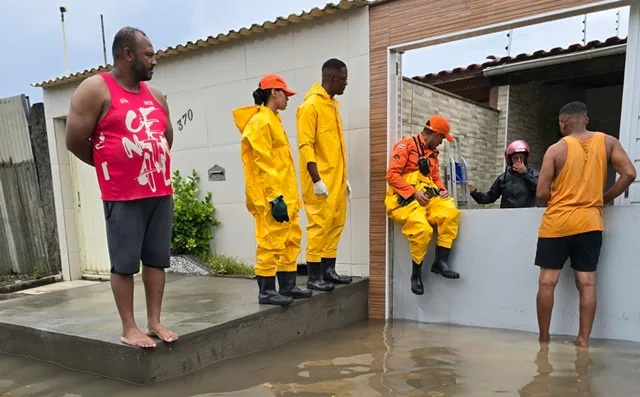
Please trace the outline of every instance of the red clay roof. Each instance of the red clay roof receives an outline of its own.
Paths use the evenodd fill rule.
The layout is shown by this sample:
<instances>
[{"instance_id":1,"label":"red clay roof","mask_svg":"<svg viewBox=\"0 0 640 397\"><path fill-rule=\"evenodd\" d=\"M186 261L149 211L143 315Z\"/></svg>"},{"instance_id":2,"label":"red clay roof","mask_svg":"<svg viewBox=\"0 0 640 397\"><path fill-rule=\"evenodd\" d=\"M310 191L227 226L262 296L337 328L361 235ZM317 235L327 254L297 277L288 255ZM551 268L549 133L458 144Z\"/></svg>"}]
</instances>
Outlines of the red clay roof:
<instances>
[{"instance_id":1,"label":"red clay roof","mask_svg":"<svg viewBox=\"0 0 640 397\"><path fill-rule=\"evenodd\" d=\"M543 58L572 53L576 53L593 49L609 47L622 44L626 44L628 38L622 38L615 36L609 38L602 42L598 40L592 41L584 45L580 43L573 44L566 48L558 47L552 49L548 51L544 50L538 50L531 54L523 53L517 55L513 57L504 57L488 56L487 59L494 59L480 64L472 64L465 67L459 67L452 70L446 70L421 76L415 76L412 79L427 83L437 80L441 82L458 77L464 74L480 71L486 68L502 65Z\"/></svg>"}]
</instances>

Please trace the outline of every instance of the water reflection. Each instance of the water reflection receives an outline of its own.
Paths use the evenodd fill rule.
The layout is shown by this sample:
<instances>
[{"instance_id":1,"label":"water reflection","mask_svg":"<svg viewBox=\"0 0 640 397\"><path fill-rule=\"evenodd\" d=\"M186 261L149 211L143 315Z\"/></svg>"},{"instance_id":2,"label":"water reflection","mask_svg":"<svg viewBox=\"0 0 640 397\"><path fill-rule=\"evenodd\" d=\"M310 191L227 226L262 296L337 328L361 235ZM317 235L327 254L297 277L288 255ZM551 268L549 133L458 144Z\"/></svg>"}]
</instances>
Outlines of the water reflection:
<instances>
[{"instance_id":1,"label":"water reflection","mask_svg":"<svg viewBox=\"0 0 640 397\"><path fill-rule=\"evenodd\" d=\"M593 396L591 389L588 368L593 362L590 357L588 348L575 347L575 358L573 371L568 370L564 373L560 373L553 376L554 368L549 359L550 348L548 344L542 344L534 362L537 368L537 375L534 376L532 381L521 389L518 394L522 397L538 397L573 396L588 397Z\"/></svg>"},{"instance_id":2,"label":"water reflection","mask_svg":"<svg viewBox=\"0 0 640 397\"><path fill-rule=\"evenodd\" d=\"M455 349L448 346L430 346L428 347L421 347L404 351L400 349L392 349L391 355L394 359L393 369L384 375L384 380L391 390L399 395L418 396L447 396L460 395L464 390L463 386L458 383L460 375L456 369L463 356ZM399 357L405 357L406 364L398 365Z\"/></svg>"},{"instance_id":3,"label":"water reflection","mask_svg":"<svg viewBox=\"0 0 640 397\"><path fill-rule=\"evenodd\" d=\"M301 342L224 362L183 377L144 387L70 371L51 365L21 358L0 356L0 396L129 397L215 397L220 396L273 397L306 396L310 397L393 396L457 397L512 396L530 397L557 396L569 397L584 396L628 397L640 395L640 343L597 343L589 350L556 342L550 345L539 346L535 335L495 330L400 322L388 323L364 322L348 328L311 337Z\"/></svg>"}]
</instances>

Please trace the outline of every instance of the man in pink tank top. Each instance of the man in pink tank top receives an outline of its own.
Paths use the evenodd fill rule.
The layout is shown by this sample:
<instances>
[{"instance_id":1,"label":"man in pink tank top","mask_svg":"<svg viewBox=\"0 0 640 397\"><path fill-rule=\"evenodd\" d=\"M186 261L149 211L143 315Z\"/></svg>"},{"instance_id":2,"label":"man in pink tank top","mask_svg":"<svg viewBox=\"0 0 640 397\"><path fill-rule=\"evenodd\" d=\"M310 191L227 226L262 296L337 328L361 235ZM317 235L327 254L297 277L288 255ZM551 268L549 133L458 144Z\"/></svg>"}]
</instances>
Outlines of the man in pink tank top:
<instances>
[{"instance_id":1,"label":"man in pink tank top","mask_svg":"<svg viewBox=\"0 0 640 397\"><path fill-rule=\"evenodd\" d=\"M178 336L161 325L160 317L165 281L165 269L169 267L173 209L170 158L173 135L168 106L164 95L157 89L145 83L152 78L156 64L154 48L145 33L138 29L125 26L115 36L112 49L114 64L111 72L98 74L83 81L72 96L66 129L66 147L79 159L95 168L103 202L111 269L111 286L122 323L122 342L137 347L156 347L153 336L169 343L177 340ZM133 275L140 271L140 262L147 303L147 331L143 333L137 326L133 311Z\"/></svg>"}]
</instances>

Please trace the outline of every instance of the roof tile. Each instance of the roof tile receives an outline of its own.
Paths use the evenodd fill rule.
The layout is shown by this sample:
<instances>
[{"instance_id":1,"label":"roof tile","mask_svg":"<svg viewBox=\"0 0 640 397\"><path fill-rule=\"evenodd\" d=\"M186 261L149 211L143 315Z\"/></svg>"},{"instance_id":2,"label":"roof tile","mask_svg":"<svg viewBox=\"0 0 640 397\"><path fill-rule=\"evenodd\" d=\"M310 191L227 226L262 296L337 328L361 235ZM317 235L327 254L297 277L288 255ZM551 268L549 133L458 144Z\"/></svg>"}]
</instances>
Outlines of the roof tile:
<instances>
[{"instance_id":1,"label":"roof tile","mask_svg":"<svg viewBox=\"0 0 640 397\"><path fill-rule=\"evenodd\" d=\"M622 38L614 36L602 41L596 40L589 42L585 45L579 43L575 43L565 48L560 47L556 47L549 50L537 50L531 54L523 53L514 56L500 57L491 55L486 58L492 60L479 64L472 64L465 67L458 67L451 70L445 70L420 76L411 77L413 79L425 83L430 83L434 80L442 81L444 79L455 78L462 74L474 72L478 69L482 69L501 65L508 64L560 55L585 51L593 49L609 47L617 45L626 44L628 38Z\"/></svg>"}]
</instances>

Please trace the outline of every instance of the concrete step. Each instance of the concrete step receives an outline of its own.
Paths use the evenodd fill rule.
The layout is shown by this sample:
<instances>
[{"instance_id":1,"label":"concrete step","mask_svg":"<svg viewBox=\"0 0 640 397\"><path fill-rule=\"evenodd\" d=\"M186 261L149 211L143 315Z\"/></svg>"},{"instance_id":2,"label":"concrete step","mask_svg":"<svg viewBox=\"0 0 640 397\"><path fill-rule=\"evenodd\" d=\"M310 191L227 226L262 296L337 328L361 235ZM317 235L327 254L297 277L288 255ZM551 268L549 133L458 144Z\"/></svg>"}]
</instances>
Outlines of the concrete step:
<instances>
[{"instance_id":1,"label":"concrete step","mask_svg":"<svg viewBox=\"0 0 640 397\"><path fill-rule=\"evenodd\" d=\"M121 327L109 283L104 283L7 300L0 303L0 352L19 355L52 362L70 368L140 384L151 383L183 375L223 360L272 348L285 343L296 341L325 330L336 329L366 318L368 314L368 279L354 278L353 284L340 286L328 293L314 292L313 298L296 301L287 308L257 304L257 285L256 280L167 274L162 320L165 326L179 333L181 339L171 344L159 342L157 348L144 350L122 344L119 339ZM146 310L143 286L140 277L136 277L134 307L136 319L141 330L146 326ZM297 284L303 286L307 278L300 276Z\"/></svg>"}]
</instances>

